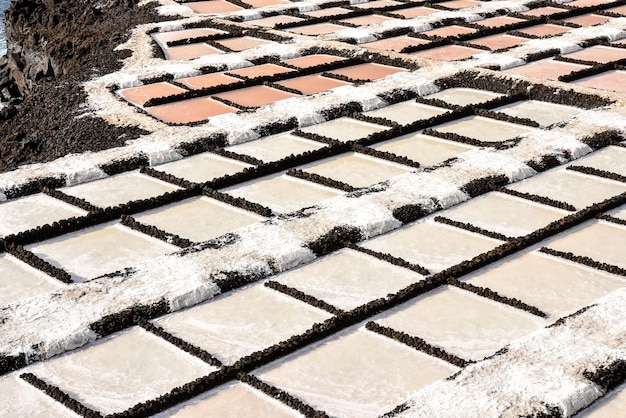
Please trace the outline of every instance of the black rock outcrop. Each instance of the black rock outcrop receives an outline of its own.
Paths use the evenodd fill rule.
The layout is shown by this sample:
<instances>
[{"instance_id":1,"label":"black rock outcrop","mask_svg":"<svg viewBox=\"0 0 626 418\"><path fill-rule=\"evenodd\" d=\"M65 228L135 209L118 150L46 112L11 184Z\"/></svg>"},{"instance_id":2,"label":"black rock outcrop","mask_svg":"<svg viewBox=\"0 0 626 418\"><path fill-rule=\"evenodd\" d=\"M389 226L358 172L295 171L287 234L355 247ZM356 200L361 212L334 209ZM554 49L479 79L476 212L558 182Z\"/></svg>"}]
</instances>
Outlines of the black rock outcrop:
<instances>
[{"instance_id":1,"label":"black rock outcrop","mask_svg":"<svg viewBox=\"0 0 626 418\"><path fill-rule=\"evenodd\" d=\"M129 55L131 51L113 51L116 47L128 39L132 29L140 24L158 21L164 19L156 14L154 2L140 7L137 0L99 0L85 1L63 0L13 0L5 15L7 55L0 59L0 96L11 97L14 103L0 110L0 172L10 170L27 163L45 162L74 152L94 151L119 146L145 132L139 129L114 126L97 117L78 117L86 98L81 82L100 75L110 73L120 68L122 59Z\"/></svg>"}]
</instances>

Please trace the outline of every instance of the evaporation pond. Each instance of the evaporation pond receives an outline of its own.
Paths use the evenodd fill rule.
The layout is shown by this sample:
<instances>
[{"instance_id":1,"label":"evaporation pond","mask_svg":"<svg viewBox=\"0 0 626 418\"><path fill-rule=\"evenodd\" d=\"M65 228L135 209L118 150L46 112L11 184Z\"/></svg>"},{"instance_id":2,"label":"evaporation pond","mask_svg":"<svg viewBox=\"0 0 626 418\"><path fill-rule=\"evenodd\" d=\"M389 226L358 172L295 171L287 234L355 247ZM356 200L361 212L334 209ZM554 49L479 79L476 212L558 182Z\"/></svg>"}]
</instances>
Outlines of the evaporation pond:
<instances>
[{"instance_id":1,"label":"evaporation pond","mask_svg":"<svg viewBox=\"0 0 626 418\"><path fill-rule=\"evenodd\" d=\"M244 107L258 107L270 104L282 100L299 96L296 94L262 85L258 85L235 90L233 90L217 94L213 97L224 99Z\"/></svg>"},{"instance_id":2,"label":"evaporation pond","mask_svg":"<svg viewBox=\"0 0 626 418\"><path fill-rule=\"evenodd\" d=\"M121 97L137 106L143 106L149 99L160 98L183 93L187 90L166 82L159 82L155 83L144 85L137 87L133 87L119 90L118 93Z\"/></svg>"},{"instance_id":3,"label":"evaporation pond","mask_svg":"<svg viewBox=\"0 0 626 418\"><path fill-rule=\"evenodd\" d=\"M36 376L70 394L86 406L106 414L122 412L140 402L144 402L165 394L174 388L192 381L217 369L138 327L135 327L102 339L88 346L38 364L31 369Z\"/></svg>"},{"instance_id":4,"label":"evaporation pond","mask_svg":"<svg viewBox=\"0 0 626 418\"><path fill-rule=\"evenodd\" d=\"M348 85L349 83L344 81L322 76L321 74L311 74L275 82L275 84L292 89L294 89L305 95L310 95L330 90L342 86Z\"/></svg>"},{"instance_id":5,"label":"evaporation pond","mask_svg":"<svg viewBox=\"0 0 626 418\"><path fill-rule=\"evenodd\" d=\"M456 142L445 140L422 134L409 134L371 146L373 148L380 151L389 152L399 156L404 156L424 166L428 166L440 163L456 156L464 152L474 149L474 147Z\"/></svg>"},{"instance_id":6,"label":"evaporation pond","mask_svg":"<svg viewBox=\"0 0 626 418\"><path fill-rule=\"evenodd\" d=\"M454 287L445 286L427 293L383 314L375 322L423 339L428 343L442 348L447 352L468 360L480 360L496 352L512 340L518 338L546 325L544 320L528 313L490 300Z\"/></svg>"},{"instance_id":7,"label":"evaporation pond","mask_svg":"<svg viewBox=\"0 0 626 418\"><path fill-rule=\"evenodd\" d=\"M288 392L315 408L323 411L332 416L339 416L343 418L373 418L390 411L416 391L454 373L457 368L392 340L365 330L353 327L339 334L258 370L254 374L262 380Z\"/></svg>"},{"instance_id":8,"label":"evaporation pond","mask_svg":"<svg viewBox=\"0 0 626 418\"><path fill-rule=\"evenodd\" d=\"M352 153L333 157L300 167L303 171L327 177L347 184L356 188L367 187L412 170L412 168L391 162L357 153Z\"/></svg>"},{"instance_id":9,"label":"evaporation pond","mask_svg":"<svg viewBox=\"0 0 626 418\"><path fill-rule=\"evenodd\" d=\"M572 83L583 86L588 87L610 91L622 92L626 92L626 71L612 70L614 71L607 71L603 73L593 75L573 81Z\"/></svg>"},{"instance_id":10,"label":"evaporation pond","mask_svg":"<svg viewBox=\"0 0 626 418\"><path fill-rule=\"evenodd\" d=\"M304 139L288 133L283 133L262 138L258 140L251 141L226 148L226 150L260 159L264 162L270 162L280 160L291 155L298 155L308 151L313 151L324 147L324 144Z\"/></svg>"},{"instance_id":11,"label":"evaporation pond","mask_svg":"<svg viewBox=\"0 0 626 418\"><path fill-rule=\"evenodd\" d=\"M480 141L490 143L506 141L514 138L528 132L531 128L524 126L496 120L480 116L470 116L454 121L446 123L433 127L437 131L445 133L451 133L474 139Z\"/></svg>"},{"instance_id":12,"label":"evaporation pond","mask_svg":"<svg viewBox=\"0 0 626 418\"><path fill-rule=\"evenodd\" d=\"M615 290L626 285L623 279L595 269L537 252L528 252L523 254L516 254L498 263L486 267L463 278L473 285L488 288L503 296L518 299L547 313L554 319L568 315L594 302L598 299Z\"/></svg>"},{"instance_id":13,"label":"evaporation pond","mask_svg":"<svg viewBox=\"0 0 626 418\"><path fill-rule=\"evenodd\" d=\"M559 61L551 59L543 59L505 70L504 73L520 75L523 76L543 79L556 80L560 77L571 73L575 71L579 71L590 67L585 65Z\"/></svg>"},{"instance_id":14,"label":"evaporation pond","mask_svg":"<svg viewBox=\"0 0 626 418\"><path fill-rule=\"evenodd\" d=\"M257 215L217 201L206 197L195 197L135 215L135 219L144 224L155 226L165 231L196 242L206 241L220 236L250 224L265 219Z\"/></svg>"},{"instance_id":15,"label":"evaporation pond","mask_svg":"<svg viewBox=\"0 0 626 418\"><path fill-rule=\"evenodd\" d=\"M563 105L531 100L512 103L495 109L493 111L504 113L510 116L521 118L526 118L537 122L541 127L545 127L557 123L564 121L573 117L582 112L582 109Z\"/></svg>"},{"instance_id":16,"label":"evaporation pond","mask_svg":"<svg viewBox=\"0 0 626 418\"><path fill-rule=\"evenodd\" d=\"M183 159L154 167L155 170L161 171L192 182L203 183L227 175L232 175L242 171L246 168L251 167L251 165L241 162L209 153L200 153Z\"/></svg>"},{"instance_id":17,"label":"evaporation pond","mask_svg":"<svg viewBox=\"0 0 626 418\"><path fill-rule=\"evenodd\" d=\"M52 278L8 254L0 254L0 306L4 306L10 303L18 302L29 297L44 293L51 292L58 289L63 286L61 282Z\"/></svg>"},{"instance_id":18,"label":"evaporation pond","mask_svg":"<svg viewBox=\"0 0 626 418\"><path fill-rule=\"evenodd\" d=\"M580 165L610 172L618 174L626 177L626 148L614 146L609 146L593 153L574 162L573 165Z\"/></svg>"},{"instance_id":19,"label":"evaporation pond","mask_svg":"<svg viewBox=\"0 0 626 418\"><path fill-rule=\"evenodd\" d=\"M450 209L439 213L439 215L458 221L470 224L490 231L499 233L509 237L523 236L546 226L550 223L568 215L568 212L515 197L496 192L491 192Z\"/></svg>"},{"instance_id":20,"label":"evaporation pond","mask_svg":"<svg viewBox=\"0 0 626 418\"><path fill-rule=\"evenodd\" d=\"M360 81L366 81L379 79L398 72L405 72L406 70L402 68L395 67L373 63L364 63L329 71L329 73L340 76L347 77L351 80Z\"/></svg>"},{"instance_id":21,"label":"evaporation pond","mask_svg":"<svg viewBox=\"0 0 626 418\"><path fill-rule=\"evenodd\" d=\"M326 34L336 32L340 30L343 30L347 27L331 23L316 23L318 24L313 24L293 27L285 30L292 32L303 35L313 36Z\"/></svg>"},{"instance_id":22,"label":"evaporation pond","mask_svg":"<svg viewBox=\"0 0 626 418\"><path fill-rule=\"evenodd\" d=\"M402 124L408 124L420 120L424 120L449 112L449 110L441 108L418 103L414 101L407 101L364 113L367 116L383 118Z\"/></svg>"},{"instance_id":23,"label":"evaporation pond","mask_svg":"<svg viewBox=\"0 0 626 418\"><path fill-rule=\"evenodd\" d=\"M373 300L384 297L388 294L396 292L409 285L422 280L423 276L410 270L384 262L372 257L350 249L343 249L337 252L323 257L304 266L287 272L277 276L273 279L283 284L324 301L342 310L350 310Z\"/></svg>"},{"instance_id":24,"label":"evaporation pond","mask_svg":"<svg viewBox=\"0 0 626 418\"><path fill-rule=\"evenodd\" d=\"M178 187L136 172L132 172L113 176L103 179L61 189L66 194L83 199L96 206L103 208L115 206L133 201L146 199L177 190Z\"/></svg>"},{"instance_id":25,"label":"evaporation pond","mask_svg":"<svg viewBox=\"0 0 626 418\"><path fill-rule=\"evenodd\" d=\"M546 247L560 251L570 252L578 256L584 256L589 257L596 261L612 264L622 268L626 268L626 259L624 256L624 250L626 247L626 226L596 220L588 222L557 236L545 243Z\"/></svg>"},{"instance_id":26,"label":"evaporation pond","mask_svg":"<svg viewBox=\"0 0 626 418\"><path fill-rule=\"evenodd\" d=\"M356 120L345 117L342 117L334 120L307 127L300 129L304 132L316 134L344 142L360 140L365 138L372 134L390 129L383 126Z\"/></svg>"},{"instance_id":27,"label":"evaporation pond","mask_svg":"<svg viewBox=\"0 0 626 418\"><path fill-rule=\"evenodd\" d=\"M209 45L205 43L190 43L192 44L168 47L162 47L166 60L189 60L209 55L220 54L224 52L218 48Z\"/></svg>"},{"instance_id":28,"label":"evaporation pond","mask_svg":"<svg viewBox=\"0 0 626 418\"><path fill-rule=\"evenodd\" d=\"M400 257L409 262L418 264L433 272L437 272L488 251L498 246L501 242L496 240L428 220L424 220L372 239L365 241L359 245L363 247L383 253L388 253L396 257Z\"/></svg>"},{"instance_id":29,"label":"evaporation pond","mask_svg":"<svg viewBox=\"0 0 626 418\"><path fill-rule=\"evenodd\" d=\"M506 187L519 192L534 194L550 198L554 200L566 202L572 205L578 209L582 209L592 204L601 202L609 198L620 194L626 191L626 184L615 181L607 180L598 177L590 176L578 173L570 170L560 169L556 169L510 185Z\"/></svg>"},{"instance_id":30,"label":"evaporation pond","mask_svg":"<svg viewBox=\"0 0 626 418\"><path fill-rule=\"evenodd\" d=\"M87 214L85 211L66 203L44 194L40 193L0 203L0 237L18 233L38 227L47 224L51 224L57 221Z\"/></svg>"},{"instance_id":31,"label":"evaporation pond","mask_svg":"<svg viewBox=\"0 0 626 418\"><path fill-rule=\"evenodd\" d=\"M474 105L486 102L497 98L503 96L502 94L487 91L468 88L450 88L424 97L427 99L437 99L453 105L461 106Z\"/></svg>"},{"instance_id":32,"label":"evaporation pond","mask_svg":"<svg viewBox=\"0 0 626 418\"><path fill-rule=\"evenodd\" d=\"M71 274L73 280L79 282L130 267L142 261L162 255L174 252L179 248L132 230L114 222L111 222L64 235L28 246L27 249L51 264L61 268Z\"/></svg>"},{"instance_id":33,"label":"evaporation pond","mask_svg":"<svg viewBox=\"0 0 626 418\"><path fill-rule=\"evenodd\" d=\"M260 179L248 182L223 190L225 192L235 197L240 197L265 206L278 213L287 213L317 204L322 201L342 194L341 191L284 175L279 174L265 177Z\"/></svg>"},{"instance_id":34,"label":"evaporation pond","mask_svg":"<svg viewBox=\"0 0 626 418\"><path fill-rule=\"evenodd\" d=\"M240 383L228 383L180 405L155 416L155 418L163 418L167 417L178 418L218 417L223 418L293 418L302 417L302 415L278 401L247 385Z\"/></svg>"},{"instance_id":35,"label":"evaporation pond","mask_svg":"<svg viewBox=\"0 0 626 418\"><path fill-rule=\"evenodd\" d=\"M174 31L158 32L151 34L152 38L161 46L167 47L167 42L186 40L197 38L207 37L220 34L227 34L227 32L220 30L208 28L192 28L194 29L176 30Z\"/></svg>"},{"instance_id":36,"label":"evaporation pond","mask_svg":"<svg viewBox=\"0 0 626 418\"><path fill-rule=\"evenodd\" d=\"M59 418L78 418L79 416L51 398L42 391L36 388L19 377L19 374L31 371L26 369L1 377L0 378L0 392L2 395L3 402L0 402L0 416L10 418L8 417L48 418L52 417Z\"/></svg>"},{"instance_id":37,"label":"evaporation pond","mask_svg":"<svg viewBox=\"0 0 626 418\"><path fill-rule=\"evenodd\" d=\"M281 15L276 15L278 16L273 16L265 18L260 19L256 19L247 23L256 26L260 26L272 28L278 24L284 24L289 23L300 22L304 20L296 17Z\"/></svg>"},{"instance_id":38,"label":"evaporation pond","mask_svg":"<svg viewBox=\"0 0 626 418\"><path fill-rule=\"evenodd\" d=\"M314 324L327 319L332 315L259 284L255 284L242 289L232 291L200 305L162 317L154 321L158 326L162 327L168 332L209 352L226 364L232 364L242 357L271 346L290 337L304 332Z\"/></svg>"}]
</instances>

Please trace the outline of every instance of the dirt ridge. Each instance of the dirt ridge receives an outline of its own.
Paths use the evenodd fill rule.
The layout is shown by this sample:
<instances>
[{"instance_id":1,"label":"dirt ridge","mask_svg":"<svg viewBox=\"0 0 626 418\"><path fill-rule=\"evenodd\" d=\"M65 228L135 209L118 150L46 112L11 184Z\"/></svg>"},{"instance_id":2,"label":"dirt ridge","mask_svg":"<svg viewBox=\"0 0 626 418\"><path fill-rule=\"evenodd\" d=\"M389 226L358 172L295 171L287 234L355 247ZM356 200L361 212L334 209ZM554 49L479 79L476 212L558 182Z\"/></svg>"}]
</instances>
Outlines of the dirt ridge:
<instances>
[{"instance_id":1,"label":"dirt ridge","mask_svg":"<svg viewBox=\"0 0 626 418\"><path fill-rule=\"evenodd\" d=\"M87 99L81 83L91 78L116 71L131 51L113 51L116 47L127 40L133 28L140 24L164 20L156 13L154 2L138 7L138 0L99 0L92 2L75 2L68 0L13 0L4 17L6 27L7 55L0 58L0 99L6 102L0 111L0 172L12 170L23 164L46 162L74 152L97 151L117 146L148 132L132 127L116 127L99 118L84 114L81 107Z\"/></svg>"}]
</instances>

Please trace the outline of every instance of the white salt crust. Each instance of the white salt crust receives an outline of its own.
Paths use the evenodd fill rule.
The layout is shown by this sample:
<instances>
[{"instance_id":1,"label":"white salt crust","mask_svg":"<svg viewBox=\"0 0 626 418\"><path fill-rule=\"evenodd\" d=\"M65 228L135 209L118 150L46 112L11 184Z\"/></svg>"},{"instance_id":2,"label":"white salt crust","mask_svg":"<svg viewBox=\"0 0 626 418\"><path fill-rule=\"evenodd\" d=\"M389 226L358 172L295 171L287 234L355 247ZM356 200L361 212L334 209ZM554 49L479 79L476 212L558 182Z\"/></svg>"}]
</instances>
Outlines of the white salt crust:
<instances>
[{"instance_id":1,"label":"white salt crust","mask_svg":"<svg viewBox=\"0 0 626 418\"><path fill-rule=\"evenodd\" d=\"M229 114L212 118L209 124L196 127L166 127L151 118L137 113L109 93L105 86L118 82L124 87L139 85L138 78L154 71L165 72L171 70L177 76L197 75L199 67L218 60L223 68L233 69L251 65L243 56L253 58L256 53L222 54L218 58L206 57L192 63L168 62L152 58L147 29L158 27L163 31L179 29L186 22L194 22L202 19L196 16L181 21L146 25L135 30L130 40L119 48L129 48L134 52L119 72L87 82L92 112L117 123L137 123L154 129L154 133L129 142L127 146L98 152L67 156L50 163L26 166L0 175L0 200L6 197L4 192L40 177L63 177L69 185L102 178L105 174L96 166L112 161L139 155L147 155L152 165L177 160L182 157L176 150L177 144L218 132L228 132L230 144L258 139L253 127L297 115L301 127L323 121L320 111L344 102L346 96L361 104L365 110L377 109L386 105L377 95L407 86L420 95L427 95L438 91L432 81L451 74L468 64L444 65L438 70L426 68L411 72L397 73L383 79L360 86L345 86L332 92L282 101L246 115ZM444 209L469 198L458 188L471 180L490 174L506 174L512 182L533 175L534 171L524 162L538 161L546 154L569 153L574 159L586 154L592 149L577 140L586 134L609 128L626 132L626 118L622 109L615 107L610 110L584 112L567 125L550 131L534 130L523 137L517 146L503 151L475 150L461 154L453 166L430 173L405 174L389 181L389 188L383 192L356 198L341 197L320 204L319 223L313 223L319 230L304 234L309 228L295 229L303 240L312 240L331 229L337 222L328 219L341 219L340 223L360 228L366 237L373 236L398 227L399 223L390 212L401 205L420 203L430 210L435 209L431 198L436 198ZM274 54L285 57L297 56L298 51L316 44L314 40L298 39L295 44L285 45L276 44L264 45L263 54ZM594 29L607 34L626 24L626 19L614 19ZM583 29L564 38L571 43L593 37L599 33ZM291 253L288 265L293 266L309 260L310 253L303 257L302 251L297 251L298 257ZM522 2L498 2L512 10L524 10ZM358 53L365 50L349 46L340 47ZM259 239L258 245L268 247L272 241ZM205 277L209 277L211 270L202 267ZM117 303L111 300L111 311L116 311ZM255 226L267 230L269 223ZM138 284L131 280L128 285L132 288Z\"/></svg>"},{"instance_id":2,"label":"white salt crust","mask_svg":"<svg viewBox=\"0 0 626 418\"><path fill-rule=\"evenodd\" d=\"M620 102L606 109L584 112L563 126L549 131L536 129L523 136L518 145L502 151L474 150L462 154L451 166L428 172L405 173L371 189L373 194L338 196L307 210L308 218L284 217L256 223L235 232L239 240L218 250L209 248L191 254L163 256L138 265L124 276L95 279L0 308L0 355L26 355L29 363L48 358L98 339L88 324L138 304L150 304L165 300L172 311L194 305L220 294L214 280L225 278L224 271L262 277L294 268L316 258L304 245L338 226L357 227L365 237L373 237L401 226L392 215L393 210L407 204L420 204L428 211L446 208L470 199L460 188L468 182L489 175L504 174L513 182L536 174L526 163L554 153L579 158L592 150L579 140L589 134L612 128L626 134L626 112ZM202 57L191 61L166 61L153 58L147 31L155 27L163 31L180 29L183 24L204 20L171 0L160 0L159 13L184 17L180 21L146 25L136 29L128 42L118 48L133 50L121 71L85 83L89 107L84 116L98 115L115 124L143 127L152 133L114 149L64 157L50 163L26 166L0 175L0 200L6 200L6 192L41 177L63 178L69 186L105 177L99 165L144 154L152 165L180 159L179 144L226 131L230 145L259 139L253 128L295 116L301 127L324 121L321 111L345 102L348 96L368 111L387 105L377 95L408 87L421 96L438 91L433 81L471 67L496 65L503 69L523 64L528 54L555 48L565 52L576 51L582 41L604 35L613 40L625 37L626 18L615 19L593 28L581 28L553 38L530 42L503 53L483 53L469 60L432 66L427 60L414 59L424 67L414 72L400 73L356 87L349 86L311 96L285 100L248 114L213 117L205 124L193 127L167 126L123 102L107 89L114 84L122 88L142 85L138 80L168 73L176 78L198 75L202 66L215 65L225 70L251 66L251 59L270 54L287 59L320 42L293 34L293 43L264 45L241 53ZM567 417L602 395L598 388L581 377L585 368L592 370L624 356L623 333L626 293L620 289L602 300L594 307L560 327L542 330L511 344L508 353L466 368L455 380L440 382L415 394L404 416L514 416L541 410L542 402L563 407ZM486 3L468 10L436 13L436 21L453 16L474 22L493 9L523 12L529 0ZM383 23L347 32L361 40L377 39L379 33L397 24ZM402 20L406 26L421 30L431 26L433 16ZM329 42L323 44L357 54L367 52L361 47ZM298 3L300 10L312 10L327 1ZM574 91L589 91L615 98L619 96L568 85ZM286 6L269 6L262 10L282 10ZM251 14L245 11L222 15L233 16Z\"/></svg>"},{"instance_id":3,"label":"white salt crust","mask_svg":"<svg viewBox=\"0 0 626 418\"><path fill-rule=\"evenodd\" d=\"M238 53L212 55L189 61L166 61L152 57L151 38L146 32L154 28L164 31L178 29L185 23L201 22L202 17L196 15L178 21L143 25L134 30L130 40L117 49L131 49L133 53L121 70L85 83L89 106L84 118L95 114L117 125L136 125L152 132L123 146L94 153L67 156L51 163L26 166L18 170L0 175L0 199L6 195L6 190L37 178L48 177L66 178L69 185L97 179L105 175L96 166L127 157L147 154L151 164L167 162L180 158L177 148L181 143L193 141L217 133L227 133L231 145L258 139L254 128L295 116L300 126L323 122L322 111L345 102L347 94L367 111L385 106L377 95L408 87L419 95L427 95L438 91L432 81L474 67L498 66L504 69L522 65L527 54L558 48L564 53L578 50L583 41L601 36L613 40L626 37L626 18L616 18L592 28L579 28L551 38L534 40L502 53L481 53L466 61L442 63L435 67L427 61L422 62L425 67L412 72L397 73L379 80L359 86L346 86L312 96L298 97L277 102L251 113L221 115L209 119L207 124L193 127L181 126L168 126L128 105L109 91L107 87L115 84L122 88L141 85L139 78L148 78L168 73L177 78L198 75L202 66L214 65L225 70L252 66L249 60L267 55L273 55L286 59L298 56L300 52L321 42L310 38L295 36L292 44L267 44ZM320 43L356 55L367 53L364 48L333 42ZM437 21L450 16L473 16L464 10L436 13ZM522 10L527 1L515 2L499 2L504 9ZM369 25L366 29L375 34L376 25ZM486 1L480 8L490 5ZM415 21L409 18L401 22Z\"/></svg>"},{"instance_id":4,"label":"white salt crust","mask_svg":"<svg viewBox=\"0 0 626 418\"><path fill-rule=\"evenodd\" d=\"M143 263L124 277L96 279L6 307L0 313L0 335L4 337L0 345L0 353L7 355L25 353L33 360L46 358L88 343L96 338L88 325L106 315L121 311L136 304L151 304L163 299L175 310L198 303L220 293L213 280L222 278L225 271L237 272L243 275L256 274L262 277L284 271L312 260L315 255L303 245L319 238L337 226L358 228L366 239L400 227L400 222L392 216L393 210L407 204L420 204L428 211L450 207L470 198L459 189L470 181L490 175L506 175L512 182L534 175L535 171L523 163L529 157L527 147L517 146L504 151L476 150L461 153L452 165L430 172L410 172L393 178L386 182L386 187L374 186L370 189L375 192L358 196L344 195L322 202L316 207L307 210L307 218L286 216L252 224L234 232L241 239L220 249L207 249L183 256L169 255ZM583 154L591 150L579 141L577 149L570 145L574 155ZM521 143L532 140L533 131ZM531 157L540 158L543 153L535 153ZM521 150L521 158L516 154L516 150Z\"/></svg>"},{"instance_id":5,"label":"white salt crust","mask_svg":"<svg viewBox=\"0 0 626 418\"><path fill-rule=\"evenodd\" d=\"M451 418L465 416L496 417L509 418L529 415L545 410L545 406L561 408L564 417L569 417L590 404L604 394L600 388L582 375L584 371L594 372L601 367L626 358L626 347L623 342L626 316L626 289L619 289L599 300L586 311L565 321L564 325L539 330L511 343L506 353L466 367L452 380L440 381L414 394L407 403L410 408L396 416L406 418L429 417Z\"/></svg>"}]
</instances>

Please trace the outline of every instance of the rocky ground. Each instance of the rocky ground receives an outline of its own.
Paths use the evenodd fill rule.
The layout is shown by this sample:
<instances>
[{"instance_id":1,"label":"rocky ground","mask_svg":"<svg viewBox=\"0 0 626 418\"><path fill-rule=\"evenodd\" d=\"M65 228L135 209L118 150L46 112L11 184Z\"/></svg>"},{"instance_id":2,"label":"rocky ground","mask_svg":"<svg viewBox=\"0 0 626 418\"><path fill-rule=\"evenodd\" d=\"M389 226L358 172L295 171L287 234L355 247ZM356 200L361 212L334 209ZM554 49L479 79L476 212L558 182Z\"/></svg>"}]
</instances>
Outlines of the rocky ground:
<instances>
[{"instance_id":1,"label":"rocky ground","mask_svg":"<svg viewBox=\"0 0 626 418\"><path fill-rule=\"evenodd\" d=\"M114 51L115 47L126 40L132 28L139 24L158 21L153 5L137 6L136 0L104 0L86 3L63 0L14 0L5 15L8 55L0 58L0 95L3 101L12 100L0 110L0 172L9 171L23 164L49 161L67 154L91 150L95 151L122 145L127 140L141 135L143 130L112 126L101 119L88 116L77 118L84 113L82 106L86 98L81 82L95 76L115 71L129 51Z\"/></svg>"}]
</instances>

